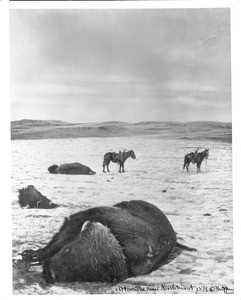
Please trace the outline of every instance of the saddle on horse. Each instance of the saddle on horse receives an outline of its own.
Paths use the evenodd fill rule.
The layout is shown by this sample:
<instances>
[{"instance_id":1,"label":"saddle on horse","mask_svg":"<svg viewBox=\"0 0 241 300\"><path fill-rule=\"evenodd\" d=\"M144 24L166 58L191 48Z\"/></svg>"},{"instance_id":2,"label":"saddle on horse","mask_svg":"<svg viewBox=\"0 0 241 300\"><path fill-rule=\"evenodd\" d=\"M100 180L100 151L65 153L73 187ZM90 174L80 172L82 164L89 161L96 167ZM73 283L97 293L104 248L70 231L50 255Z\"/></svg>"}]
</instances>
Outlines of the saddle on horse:
<instances>
[{"instance_id":1,"label":"saddle on horse","mask_svg":"<svg viewBox=\"0 0 241 300\"><path fill-rule=\"evenodd\" d=\"M191 161L194 165L196 162L197 156L199 148L197 148L191 159Z\"/></svg>"},{"instance_id":2,"label":"saddle on horse","mask_svg":"<svg viewBox=\"0 0 241 300\"><path fill-rule=\"evenodd\" d=\"M118 161L122 156L124 152L119 151L119 153L114 152L113 155L113 162L118 162Z\"/></svg>"}]
</instances>

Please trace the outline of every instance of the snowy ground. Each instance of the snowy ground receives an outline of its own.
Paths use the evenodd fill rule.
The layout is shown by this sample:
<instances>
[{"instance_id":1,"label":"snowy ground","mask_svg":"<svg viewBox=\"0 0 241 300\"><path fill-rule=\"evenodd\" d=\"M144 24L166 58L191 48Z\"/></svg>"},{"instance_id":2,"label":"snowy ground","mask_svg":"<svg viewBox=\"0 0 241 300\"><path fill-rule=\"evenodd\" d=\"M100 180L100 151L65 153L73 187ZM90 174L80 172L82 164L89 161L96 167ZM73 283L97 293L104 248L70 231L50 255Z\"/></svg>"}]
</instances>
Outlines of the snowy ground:
<instances>
[{"instance_id":1,"label":"snowy ground","mask_svg":"<svg viewBox=\"0 0 241 300\"><path fill-rule=\"evenodd\" d=\"M61 294L96 293L224 293L224 285L231 291L233 288L233 242L232 238L233 228L232 203L232 144L213 141L191 141L162 139L158 136L111 138L89 138L12 141L12 193L13 273L13 294ZM151 202L165 212L177 233L179 241L191 247L197 248L198 252L190 252L184 251L172 261L148 275L128 279L117 285L94 283L57 284L47 286L42 278L40 266L27 268L21 263L19 253L26 249L35 249L45 246L62 224L64 217L83 209L103 205L112 205L121 201L139 199ZM17 201L18 189L31 184L34 185L39 191L55 203L60 204L59 208L51 210L21 209ZM137 156L136 160L128 159L125 164L126 173L118 174L118 165L111 163L110 167L111 173L102 173L102 164L104 152L125 150L133 149ZM98 173L94 176L72 175L57 175L49 174L47 169L51 164L79 162L88 166ZM198 148L210 148L210 155L208 161L203 163L200 173L196 173L196 166L190 164L190 172L183 172L182 168L184 155Z\"/></svg>"}]
</instances>

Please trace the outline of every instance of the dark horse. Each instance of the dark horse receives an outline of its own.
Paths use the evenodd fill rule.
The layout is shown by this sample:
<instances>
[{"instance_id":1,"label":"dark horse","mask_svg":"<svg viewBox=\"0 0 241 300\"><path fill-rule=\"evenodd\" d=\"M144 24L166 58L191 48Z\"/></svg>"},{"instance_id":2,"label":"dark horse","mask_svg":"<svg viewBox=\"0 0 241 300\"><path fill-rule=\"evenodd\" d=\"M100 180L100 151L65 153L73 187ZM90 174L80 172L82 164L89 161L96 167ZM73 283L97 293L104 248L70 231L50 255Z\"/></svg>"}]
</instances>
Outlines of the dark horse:
<instances>
[{"instance_id":1,"label":"dark horse","mask_svg":"<svg viewBox=\"0 0 241 300\"><path fill-rule=\"evenodd\" d=\"M196 162L197 166L197 172L200 172L201 162L202 164L203 159L208 158L209 153L209 149L205 149L205 150L199 153L198 152L199 147L195 152L195 153L192 152L188 154L184 157L184 161L183 170L186 166L187 172L188 170L189 164L192 162L194 165Z\"/></svg>"},{"instance_id":2,"label":"dark horse","mask_svg":"<svg viewBox=\"0 0 241 300\"><path fill-rule=\"evenodd\" d=\"M124 164L126 160L130 157L132 157L134 160L136 157L136 156L133 150L131 150L126 152L124 151L123 153L119 152L120 153L113 152L109 152L104 155L103 168L103 172L105 172L105 167L107 167L107 171L110 172L109 169L110 160L111 161L119 164L119 170L120 174L122 169L122 172L125 172L124 169Z\"/></svg>"}]
</instances>

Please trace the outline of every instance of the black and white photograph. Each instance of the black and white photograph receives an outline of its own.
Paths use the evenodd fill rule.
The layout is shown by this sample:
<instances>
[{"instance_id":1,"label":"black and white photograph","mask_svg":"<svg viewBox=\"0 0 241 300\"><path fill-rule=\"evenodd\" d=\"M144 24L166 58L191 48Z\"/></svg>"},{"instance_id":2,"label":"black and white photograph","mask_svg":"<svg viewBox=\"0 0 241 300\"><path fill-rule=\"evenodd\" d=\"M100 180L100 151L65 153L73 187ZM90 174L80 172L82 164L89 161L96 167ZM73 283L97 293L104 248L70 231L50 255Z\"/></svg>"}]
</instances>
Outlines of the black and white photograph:
<instances>
[{"instance_id":1,"label":"black and white photograph","mask_svg":"<svg viewBox=\"0 0 241 300\"><path fill-rule=\"evenodd\" d=\"M231 7L177 8L101 8L63 9L53 8L17 9L12 6L9 10L10 94L11 194L11 202L12 270L12 294L16 295L151 294L168 295L172 294L233 295L236 289L234 278L234 227L232 102Z\"/></svg>"}]
</instances>

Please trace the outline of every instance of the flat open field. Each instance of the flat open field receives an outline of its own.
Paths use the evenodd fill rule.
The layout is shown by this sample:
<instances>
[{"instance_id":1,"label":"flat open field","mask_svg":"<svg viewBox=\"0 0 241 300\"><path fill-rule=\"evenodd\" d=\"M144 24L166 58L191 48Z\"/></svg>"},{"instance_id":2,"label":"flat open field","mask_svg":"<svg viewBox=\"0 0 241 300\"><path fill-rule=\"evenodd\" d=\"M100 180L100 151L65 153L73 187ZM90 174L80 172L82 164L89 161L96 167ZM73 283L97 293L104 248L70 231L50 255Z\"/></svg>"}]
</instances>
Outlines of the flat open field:
<instances>
[{"instance_id":1,"label":"flat open field","mask_svg":"<svg viewBox=\"0 0 241 300\"><path fill-rule=\"evenodd\" d=\"M39 140L12 140L12 211L13 233L13 294L65 294L88 293L122 293L124 288L133 293L203 293L224 293L216 287L225 286L233 290L233 242L232 238L233 228L232 203L232 147L230 143L208 140L193 141L189 140L163 138L155 135L151 136L116 137L102 138L49 139ZM136 199L148 201L161 209L166 214L177 233L178 241L191 247L197 248L198 252L190 252L184 251L172 261L147 275L128 279L117 285L94 283L82 283L46 285L41 274L41 266L33 266L28 269L21 265L19 253L26 249L36 249L46 245L61 225L64 217L84 209L96 206L112 205L121 201ZM18 189L25 187L30 184L34 185L41 193L59 205L59 208L51 210L21 209L18 203ZM118 165L111 163L110 167L111 173L102 173L102 164L104 152L125 150L133 149L137 157L136 160L128 159L125 165L126 173L119 174ZM92 176L74 175L57 175L49 174L47 169L51 164L79 162L88 166L98 174ZM184 155L198 148L210 148L210 155L207 162L203 162L200 173L196 173L196 166L190 164L190 172L183 172L182 168Z\"/></svg>"}]
</instances>

